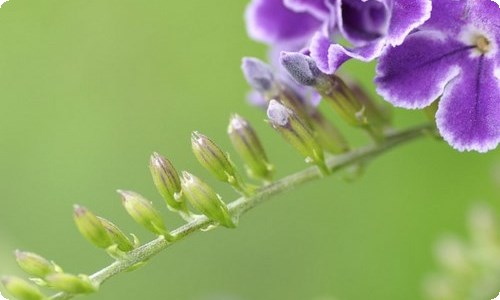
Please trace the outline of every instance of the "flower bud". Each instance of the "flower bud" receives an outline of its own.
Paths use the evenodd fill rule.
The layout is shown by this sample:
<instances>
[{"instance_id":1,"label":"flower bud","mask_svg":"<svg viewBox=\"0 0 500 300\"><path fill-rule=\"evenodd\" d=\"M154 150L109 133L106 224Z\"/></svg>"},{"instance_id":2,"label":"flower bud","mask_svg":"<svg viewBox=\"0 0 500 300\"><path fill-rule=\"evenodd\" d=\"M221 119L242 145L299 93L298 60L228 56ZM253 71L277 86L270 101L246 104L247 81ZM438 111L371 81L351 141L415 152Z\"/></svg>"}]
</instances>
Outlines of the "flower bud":
<instances>
[{"instance_id":1,"label":"flower bud","mask_svg":"<svg viewBox=\"0 0 500 300\"><path fill-rule=\"evenodd\" d=\"M206 136L195 131L192 134L191 140L193 153L202 166L214 175L219 180L230 184L238 191L246 195L251 194L251 188L246 185L236 170L234 164L230 161L229 156L220 149L221 148Z\"/></svg>"},{"instance_id":2,"label":"flower bud","mask_svg":"<svg viewBox=\"0 0 500 300\"><path fill-rule=\"evenodd\" d=\"M236 173L234 166L229 160L227 155L211 140L206 136L195 131L191 135L192 149L197 159L203 167L209 171L218 179L225 182L232 181L235 173Z\"/></svg>"},{"instance_id":3,"label":"flower bud","mask_svg":"<svg viewBox=\"0 0 500 300\"><path fill-rule=\"evenodd\" d=\"M280 61L281 63L296 82L302 85L309 86L313 86L316 84L316 80L322 73L317 67L313 59L308 56L301 53L293 52L281 52L280 57Z\"/></svg>"},{"instance_id":4,"label":"flower bud","mask_svg":"<svg viewBox=\"0 0 500 300\"><path fill-rule=\"evenodd\" d=\"M57 273L47 276L45 279L47 283L47 286L53 289L61 291L72 294L85 294L92 293L97 291L98 287L92 283L88 276L82 275L77 276L75 275L64 273Z\"/></svg>"},{"instance_id":5,"label":"flower bud","mask_svg":"<svg viewBox=\"0 0 500 300\"><path fill-rule=\"evenodd\" d=\"M13 276L6 276L1 279L2 284L8 292L18 300L41 300L46 298L36 286L20 278Z\"/></svg>"},{"instance_id":6,"label":"flower bud","mask_svg":"<svg viewBox=\"0 0 500 300\"><path fill-rule=\"evenodd\" d=\"M122 199L122 203L129 215L133 218L135 222L143 226L148 230L156 234L160 235L164 235L166 237L170 236L167 231L166 227L160 214L153 206L151 202L147 200L142 196L137 193L129 191L118 190L117 192L121 195Z\"/></svg>"},{"instance_id":7,"label":"flower bud","mask_svg":"<svg viewBox=\"0 0 500 300\"><path fill-rule=\"evenodd\" d=\"M50 274L56 273L57 271L55 265L49 261L42 257L34 253L28 252L24 252L16 249L15 254L16 260L21 269L30 275L36 277L43 278Z\"/></svg>"},{"instance_id":8,"label":"flower bud","mask_svg":"<svg viewBox=\"0 0 500 300\"><path fill-rule=\"evenodd\" d=\"M326 102L328 102L334 109L348 124L367 129L369 133L377 139L381 138L381 135L379 126L384 117L376 105L370 101L372 99L361 99L355 96L352 90L336 75L328 75L321 72L317 67L313 59L306 55L300 53L282 52L279 60L289 73L298 83L309 86L313 86Z\"/></svg>"},{"instance_id":9,"label":"flower bud","mask_svg":"<svg viewBox=\"0 0 500 300\"><path fill-rule=\"evenodd\" d=\"M306 162L310 162L316 164L324 174L329 173L324 161L323 151L315 139L311 129L290 109L281 104L275 100L271 100L267 112L268 119L273 128L280 133L285 140L289 143L306 158Z\"/></svg>"},{"instance_id":10,"label":"flower bud","mask_svg":"<svg viewBox=\"0 0 500 300\"><path fill-rule=\"evenodd\" d=\"M98 217L98 218L106 230L109 236L113 243L114 244L116 244L119 250L126 252L133 250L135 248L134 245L124 233L114 224L108 220L101 217Z\"/></svg>"},{"instance_id":11,"label":"flower bud","mask_svg":"<svg viewBox=\"0 0 500 300\"><path fill-rule=\"evenodd\" d=\"M90 242L96 246L104 249L112 245L113 243L108 234L105 228L100 221L97 216L90 211L83 207L75 204L74 209L74 220L80 233Z\"/></svg>"},{"instance_id":12,"label":"flower bud","mask_svg":"<svg viewBox=\"0 0 500 300\"><path fill-rule=\"evenodd\" d=\"M261 143L256 133L249 123L245 119L240 116L235 114L231 118L228 130L228 134L233 145L236 151L245 163L246 168L249 175L254 178L257 179L271 180L274 167L269 162Z\"/></svg>"},{"instance_id":13,"label":"flower bud","mask_svg":"<svg viewBox=\"0 0 500 300\"><path fill-rule=\"evenodd\" d=\"M275 79L272 71L269 65L256 58L248 57L244 57L242 61L241 67L245 78L251 87L256 90L262 93L265 93L275 89Z\"/></svg>"},{"instance_id":14,"label":"flower bud","mask_svg":"<svg viewBox=\"0 0 500 300\"><path fill-rule=\"evenodd\" d=\"M210 219L215 221L226 227L231 228L236 227L231 217L226 204L222 201L220 196L208 185L190 173L184 171L182 174L181 184L182 183L183 194L192 206Z\"/></svg>"},{"instance_id":15,"label":"flower bud","mask_svg":"<svg viewBox=\"0 0 500 300\"><path fill-rule=\"evenodd\" d=\"M344 153L349 150L349 146L347 141L338 128L336 127L323 116L320 111L316 110L311 116L311 125L318 143L327 151L333 154L337 154Z\"/></svg>"},{"instance_id":16,"label":"flower bud","mask_svg":"<svg viewBox=\"0 0 500 300\"><path fill-rule=\"evenodd\" d=\"M181 188L180 178L176 170L170 161L157 153L153 153L150 160L150 170L157 189L166 202L169 209L176 211L188 211L180 196Z\"/></svg>"}]
</instances>

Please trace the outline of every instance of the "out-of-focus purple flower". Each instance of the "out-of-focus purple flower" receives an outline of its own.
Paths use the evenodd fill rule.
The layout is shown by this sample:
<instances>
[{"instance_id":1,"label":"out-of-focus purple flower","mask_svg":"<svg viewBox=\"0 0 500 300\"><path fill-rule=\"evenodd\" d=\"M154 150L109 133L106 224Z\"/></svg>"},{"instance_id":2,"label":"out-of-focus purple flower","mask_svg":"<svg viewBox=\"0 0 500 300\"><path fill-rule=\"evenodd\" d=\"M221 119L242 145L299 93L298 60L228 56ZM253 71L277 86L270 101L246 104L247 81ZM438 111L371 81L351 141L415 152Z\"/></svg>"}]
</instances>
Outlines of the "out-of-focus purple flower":
<instances>
[{"instance_id":1,"label":"out-of-focus purple flower","mask_svg":"<svg viewBox=\"0 0 500 300\"><path fill-rule=\"evenodd\" d=\"M412 109L424 108L441 96L436 116L437 125L440 133L449 144L461 151L472 151L485 152L496 147L500 140L500 7L490 0L459 1L447 0L434 0L431 18L416 33L410 34L401 46L390 48L381 56L377 69L376 85L378 93L395 106Z\"/></svg>"},{"instance_id":2,"label":"out-of-focus purple flower","mask_svg":"<svg viewBox=\"0 0 500 300\"><path fill-rule=\"evenodd\" d=\"M253 0L247 7L245 16L248 34L254 39L269 44L282 50L299 50L306 45L314 33L321 28L322 24L329 19L330 14L329 9L326 5L325 0Z\"/></svg>"},{"instance_id":3,"label":"out-of-focus purple flower","mask_svg":"<svg viewBox=\"0 0 500 300\"><path fill-rule=\"evenodd\" d=\"M346 61L353 58L363 61L369 61L378 57L386 46L396 46L401 44L408 34L421 25L430 17L431 5L431 0L329 0L331 12L335 19L335 26L330 26L327 32L317 32L312 39L310 47L311 55L315 60L320 70L328 74L332 74ZM348 48L336 43L332 42L332 38L338 31L353 47Z\"/></svg>"}]
</instances>

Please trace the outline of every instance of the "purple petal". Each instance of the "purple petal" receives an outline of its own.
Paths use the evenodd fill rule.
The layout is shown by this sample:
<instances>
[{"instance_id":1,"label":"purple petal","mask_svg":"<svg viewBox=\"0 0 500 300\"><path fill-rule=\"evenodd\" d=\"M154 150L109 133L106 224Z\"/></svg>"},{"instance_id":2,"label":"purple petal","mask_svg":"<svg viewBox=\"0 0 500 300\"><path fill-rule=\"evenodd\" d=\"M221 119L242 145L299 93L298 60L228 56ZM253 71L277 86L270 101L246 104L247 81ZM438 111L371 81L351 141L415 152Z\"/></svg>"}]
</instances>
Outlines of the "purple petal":
<instances>
[{"instance_id":1,"label":"purple petal","mask_svg":"<svg viewBox=\"0 0 500 300\"><path fill-rule=\"evenodd\" d=\"M409 33L430 18L432 5L431 0L394 0L392 10L392 14L387 37L387 42L394 46L401 44Z\"/></svg>"},{"instance_id":2,"label":"purple petal","mask_svg":"<svg viewBox=\"0 0 500 300\"><path fill-rule=\"evenodd\" d=\"M305 43L320 26L323 23L308 13L298 13L291 10L284 6L283 0L253 0L247 7L245 15L248 33L250 37L256 40L270 44L283 44L287 45Z\"/></svg>"},{"instance_id":3,"label":"purple petal","mask_svg":"<svg viewBox=\"0 0 500 300\"><path fill-rule=\"evenodd\" d=\"M389 24L390 17L390 10L389 3L384 0L344 0L338 1L337 8L338 28L342 34L347 40L355 45L363 45L368 42L378 39L386 35Z\"/></svg>"},{"instance_id":4,"label":"purple petal","mask_svg":"<svg viewBox=\"0 0 500 300\"><path fill-rule=\"evenodd\" d=\"M467 60L459 77L455 78L446 88L441 100L436 117L438 127L443 138L451 145L459 151L473 151L484 152L496 148L500 141L500 74L495 74L494 62L482 56Z\"/></svg>"},{"instance_id":5,"label":"purple petal","mask_svg":"<svg viewBox=\"0 0 500 300\"><path fill-rule=\"evenodd\" d=\"M462 29L466 22L465 17L467 13L467 0L433 0L432 5L431 18L420 28L426 30L436 30L446 32L451 35L458 35Z\"/></svg>"},{"instance_id":6,"label":"purple petal","mask_svg":"<svg viewBox=\"0 0 500 300\"><path fill-rule=\"evenodd\" d=\"M375 81L378 93L395 106L413 109L426 107L441 95L447 83L459 74L460 69L458 64L469 55L470 47L456 41L442 37L436 33L423 31L410 34L402 45L394 48L388 48L378 61L377 70Z\"/></svg>"},{"instance_id":7,"label":"purple petal","mask_svg":"<svg viewBox=\"0 0 500 300\"><path fill-rule=\"evenodd\" d=\"M329 9L326 4L324 0L284 0L284 4L290 9L296 12L307 12L319 19L324 20L328 18L329 14Z\"/></svg>"},{"instance_id":8,"label":"purple petal","mask_svg":"<svg viewBox=\"0 0 500 300\"><path fill-rule=\"evenodd\" d=\"M495 37L497 44L500 43L500 9L499 5L490 0L477 0L474 4L469 6L469 18L474 25L484 31L488 32L491 36Z\"/></svg>"},{"instance_id":9,"label":"purple petal","mask_svg":"<svg viewBox=\"0 0 500 300\"><path fill-rule=\"evenodd\" d=\"M384 41L380 39L371 42L363 46L350 49L345 48L341 45L332 43L329 38L319 33L317 33L312 39L310 47L310 55L315 61L319 69L323 72L329 74L333 74L343 63L352 58L367 62L370 61L379 56L383 49L384 45Z\"/></svg>"}]
</instances>

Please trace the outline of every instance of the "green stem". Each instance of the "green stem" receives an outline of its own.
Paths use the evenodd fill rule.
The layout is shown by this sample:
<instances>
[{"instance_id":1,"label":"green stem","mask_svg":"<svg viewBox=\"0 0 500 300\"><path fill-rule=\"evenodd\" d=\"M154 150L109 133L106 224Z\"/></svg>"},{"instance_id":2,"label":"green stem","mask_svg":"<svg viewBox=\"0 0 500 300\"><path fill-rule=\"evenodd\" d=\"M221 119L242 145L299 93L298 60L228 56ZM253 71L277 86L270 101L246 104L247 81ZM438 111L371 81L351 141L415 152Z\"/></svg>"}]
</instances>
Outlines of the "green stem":
<instances>
[{"instance_id":1,"label":"green stem","mask_svg":"<svg viewBox=\"0 0 500 300\"><path fill-rule=\"evenodd\" d=\"M122 260L116 261L104 268L91 275L90 278L92 282L99 286L112 277L128 270L136 264L146 261L160 252L190 235L214 223L205 216L201 216L171 232L175 239L169 243L161 236L153 240L130 252L127 257ZM420 126L388 135L386 139L383 143L371 145L364 147L330 158L326 160L326 165L330 173L334 173L348 166L369 160L401 144L404 144L424 135L432 130L434 126L426 124L427 125ZM243 214L254 207L276 195L294 188L312 180L323 178L322 172L315 165L288 176L263 187L258 190L250 197L241 197L228 205L229 210L234 217L238 218ZM54 300L72 299L75 295L60 292L48 298Z\"/></svg>"}]
</instances>

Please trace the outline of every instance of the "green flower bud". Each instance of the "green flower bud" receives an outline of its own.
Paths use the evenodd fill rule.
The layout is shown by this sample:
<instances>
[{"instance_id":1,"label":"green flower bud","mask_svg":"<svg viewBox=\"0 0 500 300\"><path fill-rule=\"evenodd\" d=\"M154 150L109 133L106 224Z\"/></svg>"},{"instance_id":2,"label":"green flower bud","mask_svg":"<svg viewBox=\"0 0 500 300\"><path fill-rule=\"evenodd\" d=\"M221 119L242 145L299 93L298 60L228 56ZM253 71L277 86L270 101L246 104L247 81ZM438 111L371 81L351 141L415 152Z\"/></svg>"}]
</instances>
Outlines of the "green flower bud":
<instances>
[{"instance_id":1,"label":"green flower bud","mask_svg":"<svg viewBox=\"0 0 500 300\"><path fill-rule=\"evenodd\" d=\"M271 180L274 168L269 162L261 143L255 131L246 120L238 115L236 114L231 117L228 129L228 134L235 149L245 163L249 176L258 179Z\"/></svg>"},{"instance_id":2,"label":"green flower bud","mask_svg":"<svg viewBox=\"0 0 500 300\"><path fill-rule=\"evenodd\" d=\"M125 208L128 213L134 220L134 221L143 226L148 230L156 234L165 236L166 238L170 236L167 230L162 218L160 214L153 206L151 202L147 200L142 196L135 192L118 190L117 192L121 195L123 204Z\"/></svg>"},{"instance_id":3,"label":"green flower bud","mask_svg":"<svg viewBox=\"0 0 500 300\"><path fill-rule=\"evenodd\" d=\"M8 292L18 300L41 300L46 298L36 286L20 278L12 276L6 276L1 279L2 284Z\"/></svg>"},{"instance_id":4,"label":"green flower bud","mask_svg":"<svg viewBox=\"0 0 500 300\"><path fill-rule=\"evenodd\" d=\"M47 283L47 286L53 289L61 291L72 294L85 294L92 293L97 291L98 287L92 283L88 276L82 275L77 276L75 275L64 273L57 273L47 276L45 279Z\"/></svg>"},{"instance_id":5,"label":"green flower bud","mask_svg":"<svg viewBox=\"0 0 500 300\"><path fill-rule=\"evenodd\" d=\"M212 173L215 177L221 181L226 182L234 181L236 170L226 154L211 140L206 136L195 131L191 135L192 149L197 159L203 167Z\"/></svg>"},{"instance_id":6,"label":"green flower bud","mask_svg":"<svg viewBox=\"0 0 500 300\"><path fill-rule=\"evenodd\" d=\"M324 174L329 173L324 161L323 151L315 139L311 130L293 111L275 100L271 100L267 112L270 123L275 130L280 133L285 140L289 143L300 153L306 158L306 162L316 164Z\"/></svg>"},{"instance_id":7,"label":"green flower bud","mask_svg":"<svg viewBox=\"0 0 500 300\"><path fill-rule=\"evenodd\" d=\"M185 204L180 196L181 188L180 178L176 170L170 161L157 153L153 153L150 160L150 170L157 189L166 202L167 206L174 211L181 211L188 212Z\"/></svg>"},{"instance_id":8,"label":"green flower bud","mask_svg":"<svg viewBox=\"0 0 500 300\"><path fill-rule=\"evenodd\" d=\"M42 278L46 276L57 272L55 265L49 261L42 257L34 253L28 252L24 252L16 249L15 254L16 260L21 269L31 276Z\"/></svg>"},{"instance_id":9,"label":"green flower bud","mask_svg":"<svg viewBox=\"0 0 500 300\"><path fill-rule=\"evenodd\" d=\"M226 227L231 228L236 227L231 217L226 204L222 201L220 196L207 184L188 172L182 172L182 179L181 179L183 194L192 206L210 219L215 221Z\"/></svg>"},{"instance_id":10,"label":"green flower bud","mask_svg":"<svg viewBox=\"0 0 500 300\"><path fill-rule=\"evenodd\" d=\"M95 216L92 212L81 206L75 205L74 208L74 220L80 233L90 242L96 246L100 248L106 249L114 243L109 236L106 229L96 215Z\"/></svg>"},{"instance_id":11,"label":"green flower bud","mask_svg":"<svg viewBox=\"0 0 500 300\"><path fill-rule=\"evenodd\" d=\"M348 142L337 127L336 127L323 116L320 111L316 110L315 112L311 114L311 125L318 143L327 151L334 154L344 153L349 150Z\"/></svg>"},{"instance_id":12,"label":"green flower bud","mask_svg":"<svg viewBox=\"0 0 500 300\"><path fill-rule=\"evenodd\" d=\"M222 151L214 142L204 135L195 131L192 134L191 140L193 153L202 166L214 175L219 180L230 184L238 191L246 195L252 194L252 189L245 184L235 168L234 164L230 161L229 156Z\"/></svg>"},{"instance_id":13,"label":"green flower bud","mask_svg":"<svg viewBox=\"0 0 500 300\"><path fill-rule=\"evenodd\" d=\"M106 230L109 236L113 242L113 244L116 244L119 250L126 252L133 250L135 248L134 245L124 233L114 224L108 220L101 217L98 217L102 224Z\"/></svg>"}]
</instances>

